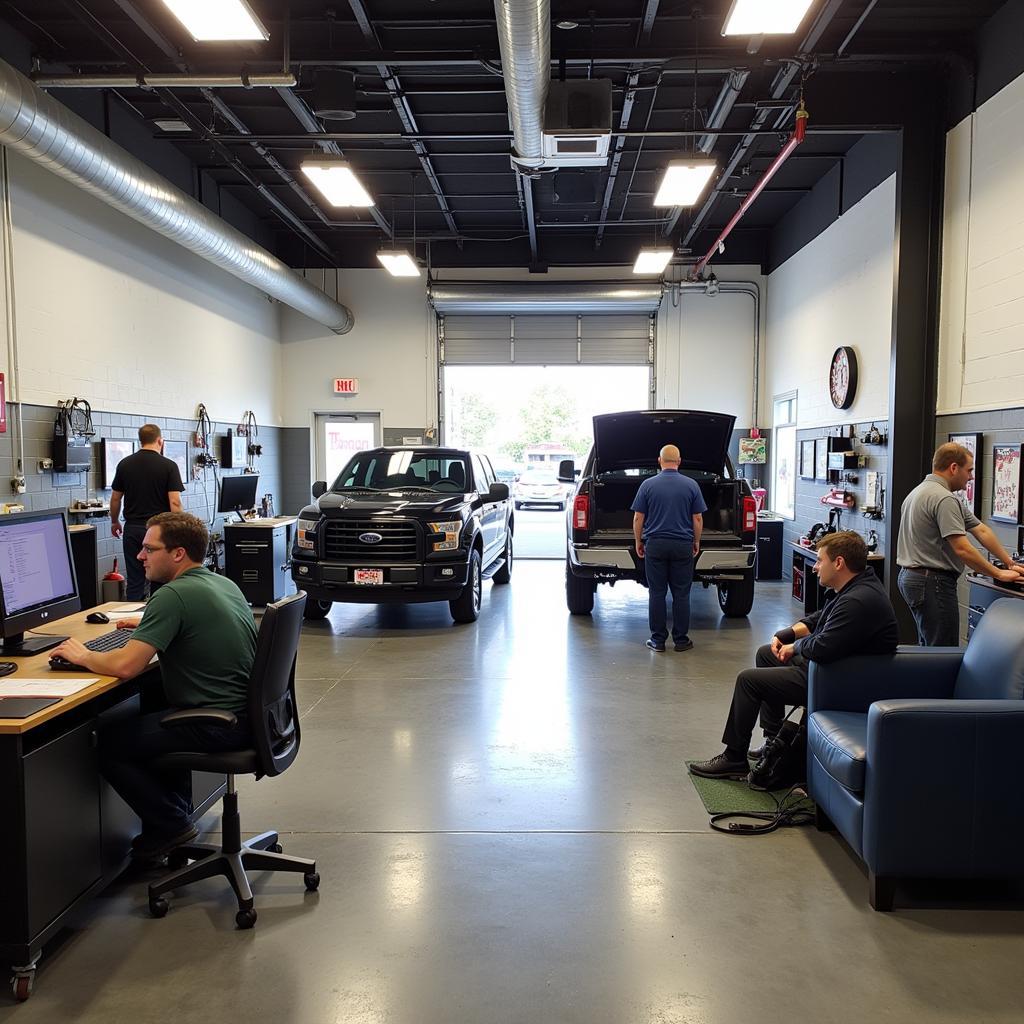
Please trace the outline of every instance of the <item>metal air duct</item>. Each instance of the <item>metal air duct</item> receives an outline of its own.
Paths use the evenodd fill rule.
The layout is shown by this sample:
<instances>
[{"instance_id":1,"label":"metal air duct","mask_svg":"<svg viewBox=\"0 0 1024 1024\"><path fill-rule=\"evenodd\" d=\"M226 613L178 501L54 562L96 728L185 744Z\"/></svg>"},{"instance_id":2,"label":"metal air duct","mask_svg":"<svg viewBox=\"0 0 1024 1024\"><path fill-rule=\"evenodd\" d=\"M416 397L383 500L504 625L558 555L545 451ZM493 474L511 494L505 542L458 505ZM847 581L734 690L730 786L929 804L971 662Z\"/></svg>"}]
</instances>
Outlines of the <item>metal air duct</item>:
<instances>
[{"instance_id":1,"label":"metal air duct","mask_svg":"<svg viewBox=\"0 0 1024 1024\"><path fill-rule=\"evenodd\" d=\"M502 69L511 125L514 134L512 161L524 169L537 168L544 164L542 145L543 116L550 77L550 0L494 0Z\"/></svg>"},{"instance_id":2,"label":"metal air duct","mask_svg":"<svg viewBox=\"0 0 1024 1024\"><path fill-rule=\"evenodd\" d=\"M664 291L661 283L607 282L568 282L560 284L531 284L508 282L432 282L428 294L435 311L440 314L479 314L488 315L564 313L573 314L605 313L612 314L657 312Z\"/></svg>"},{"instance_id":3,"label":"metal air duct","mask_svg":"<svg viewBox=\"0 0 1024 1024\"><path fill-rule=\"evenodd\" d=\"M352 311L332 300L246 236L237 231L37 87L8 64L0 60L0 142L123 213L269 295L342 335L355 325Z\"/></svg>"}]
</instances>

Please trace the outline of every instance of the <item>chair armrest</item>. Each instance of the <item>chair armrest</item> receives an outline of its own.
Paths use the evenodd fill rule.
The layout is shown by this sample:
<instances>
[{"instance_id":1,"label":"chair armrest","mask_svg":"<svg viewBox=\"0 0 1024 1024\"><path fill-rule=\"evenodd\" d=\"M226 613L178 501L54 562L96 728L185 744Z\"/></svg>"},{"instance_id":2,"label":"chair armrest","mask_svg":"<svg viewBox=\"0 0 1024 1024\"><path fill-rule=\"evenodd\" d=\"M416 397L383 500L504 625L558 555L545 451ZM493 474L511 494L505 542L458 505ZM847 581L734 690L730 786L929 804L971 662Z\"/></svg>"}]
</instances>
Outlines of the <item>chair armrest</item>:
<instances>
[{"instance_id":1,"label":"chair armrest","mask_svg":"<svg viewBox=\"0 0 1024 1024\"><path fill-rule=\"evenodd\" d=\"M199 707L175 710L161 717L160 722L161 727L168 728L184 725L216 725L230 727L236 725L238 720L236 715L232 712L220 709Z\"/></svg>"},{"instance_id":2,"label":"chair armrest","mask_svg":"<svg viewBox=\"0 0 1024 1024\"><path fill-rule=\"evenodd\" d=\"M901 649L891 655L856 656L825 664L811 662L809 668L808 714L821 709L866 713L872 704L880 700L903 698L926 698L943 699L952 697L963 654L960 648L916 648Z\"/></svg>"}]
</instances>

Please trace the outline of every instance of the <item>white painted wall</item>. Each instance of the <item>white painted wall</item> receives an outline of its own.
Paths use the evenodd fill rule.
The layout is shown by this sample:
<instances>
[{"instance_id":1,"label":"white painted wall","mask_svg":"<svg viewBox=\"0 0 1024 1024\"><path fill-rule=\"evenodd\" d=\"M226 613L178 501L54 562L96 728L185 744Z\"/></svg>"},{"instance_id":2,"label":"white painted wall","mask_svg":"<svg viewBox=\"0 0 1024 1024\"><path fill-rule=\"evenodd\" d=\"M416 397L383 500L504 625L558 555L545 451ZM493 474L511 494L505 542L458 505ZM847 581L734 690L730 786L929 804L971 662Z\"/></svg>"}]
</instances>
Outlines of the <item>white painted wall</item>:
<instances>
[{"instance_id":1,"label":"white painted wall","mask_svg":"<svg viewBox=\"0 0 1024 1024\"><path fill-rule=\"evenodd\" d=\"M1024 79L1022 75L981 106L974 114L948 133L940 326L938 414L1015 407L1024 404L1024 207L1020 195L1024 171Z\"/></svg>"},{"instance_id":2,"label":"white painted wall","mask_svg":"<svg viewBox=\"0 0 1024 1024\"><path fill-rule=\"evenodd\" d=\"M893 256L895 222L895 175L882 183L769 276L767 290L765 387L761 389L763 422L770 426L772 396L797 390L799 427L887 419L892 318ZM839 345L853 346L858 356L859 380L856 399L848 411L834 409L828 394L828 375L832 354Z\"/></svg>"},{"instance_id":3,"label":"white painted wall","mask_svg":"<svg viewBox=\"0 0 1024 1024\"><path fill-rule=\"evenodd\" d=\"M30 162L10 152L15 327L17 332L20 391L15 397L28 404L50 405L73 396L87 399L95 410L191 418L202 401L214 419L235 423L248 408L263 425L280 423L280 307L266 296ZM4 345L0 360L10 382L10 357Z\"/></svg>"}]
</instances>

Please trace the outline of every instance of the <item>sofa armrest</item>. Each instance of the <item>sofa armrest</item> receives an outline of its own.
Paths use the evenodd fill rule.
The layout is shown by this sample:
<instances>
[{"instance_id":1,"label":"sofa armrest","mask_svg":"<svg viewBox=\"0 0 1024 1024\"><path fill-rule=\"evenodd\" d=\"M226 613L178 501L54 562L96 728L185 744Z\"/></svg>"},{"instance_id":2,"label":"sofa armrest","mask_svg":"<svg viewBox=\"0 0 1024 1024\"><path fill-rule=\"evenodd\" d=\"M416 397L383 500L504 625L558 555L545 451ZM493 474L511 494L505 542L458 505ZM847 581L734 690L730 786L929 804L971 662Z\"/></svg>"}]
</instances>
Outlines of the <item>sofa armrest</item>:
<instances>
[{"instance_id":1,"label":"sofa armrest","mask_svg":"<svg viewBox=\"0 0 1024 1024\"><path fill-rule=\"evenodd\" d=\"M822 709L865 713L875 701L898 698L930 698L943 699L952 697L963 654L960 648L907 648L890 655L856 656L825 664L811 662L809 668L808 713Z\"/></svg>"}]
</instances>

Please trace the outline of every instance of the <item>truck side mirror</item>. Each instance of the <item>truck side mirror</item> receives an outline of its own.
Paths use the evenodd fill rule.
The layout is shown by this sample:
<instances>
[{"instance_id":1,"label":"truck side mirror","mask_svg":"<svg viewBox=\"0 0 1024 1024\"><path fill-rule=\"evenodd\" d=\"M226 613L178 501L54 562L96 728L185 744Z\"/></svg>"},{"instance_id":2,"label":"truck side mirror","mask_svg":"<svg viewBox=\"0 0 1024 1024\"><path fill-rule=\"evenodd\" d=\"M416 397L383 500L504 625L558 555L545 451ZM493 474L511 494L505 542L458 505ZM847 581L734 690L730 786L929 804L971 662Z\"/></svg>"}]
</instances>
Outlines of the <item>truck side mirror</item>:
<instances>
[{"instance_id":1,"label":"truck side mirror","mask_svg":"<svg viewBox=\"0 0 1024 1024\"><path fill-rule=\"evenodd\" d=\"M327 492L327 485L325 481L315 481L312 486L311 491L313 499L317 499Z\"/></svg>"},{"instance_id":2,"label":"truck side mirror","mask_svg":"<svg viewBox=\"0 0 1024 1024\"><path fill-rule=\"evenodd\" d=\"M574 464L574 460L568 459L560 461L557 478L560 482L574 483L576 474Z\"/></svg>"},{"instance_id":3,"label":"truck side mirror","mask_svg":"<svg viewBox=\"0 0 1024 1024\"><path fill-rule=\"evenodd\" d=\"M499 482L495 482L490 485L489 491L487 497L487 502L497 502L509 499L509 489L507 484Z\"/></svg>"}]
</instances>

